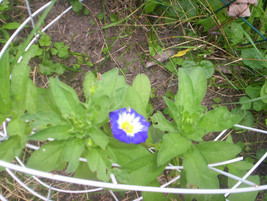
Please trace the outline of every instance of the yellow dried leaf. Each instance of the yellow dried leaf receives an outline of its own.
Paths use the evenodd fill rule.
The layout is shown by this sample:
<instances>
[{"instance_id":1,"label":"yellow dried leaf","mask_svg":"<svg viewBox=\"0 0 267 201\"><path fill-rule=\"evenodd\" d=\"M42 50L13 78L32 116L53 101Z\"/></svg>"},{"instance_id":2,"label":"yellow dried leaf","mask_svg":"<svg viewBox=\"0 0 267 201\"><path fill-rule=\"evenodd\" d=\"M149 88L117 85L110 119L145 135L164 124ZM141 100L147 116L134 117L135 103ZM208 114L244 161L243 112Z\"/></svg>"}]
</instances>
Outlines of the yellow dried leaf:
<instances>
[{"instance_id":1,"label":"yellow dried leaf","mask_svg":"<svg viewBox=\"0 0 267 201\"><path fill-rule=\"evenodd\" d=\"M186 49L181 51L180 51L176 54L172 56L172 58L177 57L181 57L185 55L185 54L191 50L192 49Z\"/></svg>"}]
</instances>

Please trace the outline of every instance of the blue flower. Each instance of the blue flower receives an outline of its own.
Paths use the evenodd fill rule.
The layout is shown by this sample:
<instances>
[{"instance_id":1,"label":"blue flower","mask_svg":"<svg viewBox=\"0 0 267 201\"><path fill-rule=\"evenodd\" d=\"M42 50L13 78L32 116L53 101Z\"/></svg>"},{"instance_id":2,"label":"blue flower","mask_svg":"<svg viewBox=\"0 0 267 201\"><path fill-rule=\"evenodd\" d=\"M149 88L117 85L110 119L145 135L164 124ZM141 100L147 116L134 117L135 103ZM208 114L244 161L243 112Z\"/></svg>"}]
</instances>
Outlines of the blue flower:
<instances>
[{"instance_id":1,"label":"blue flower","mask_svg":"<svg viewBox=\"0 0 267 201\"><path fill-rule=\"evenodd\" d=\"M150 123L146 121L145 117L144 117L131 108L123 108L109 113L111 128L113 134L115 138L121 141L130 144L128 143L138 144L144 142L145 142L148 137L148 131L150 124Z\"/></svg>"}]
</instances>

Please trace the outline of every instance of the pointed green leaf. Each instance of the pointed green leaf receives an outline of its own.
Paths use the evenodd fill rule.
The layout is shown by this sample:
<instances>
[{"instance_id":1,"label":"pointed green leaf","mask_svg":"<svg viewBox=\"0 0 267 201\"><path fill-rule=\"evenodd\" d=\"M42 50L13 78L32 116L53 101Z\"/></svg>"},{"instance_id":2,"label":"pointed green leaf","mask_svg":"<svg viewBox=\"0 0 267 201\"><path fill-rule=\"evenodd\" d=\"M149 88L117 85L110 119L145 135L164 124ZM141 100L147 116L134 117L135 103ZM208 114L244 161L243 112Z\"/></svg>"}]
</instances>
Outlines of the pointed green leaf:
<instances>
[{"instance_id":1,"label":"pointed green leaf","mask_svg":"<svg viewBox=\"0 0 267 201\"><path fill-rule=\"evenodd\" d=\"M11 107L10 90L10 73L9 58L9 54L7 50L6 52L0 59L0 78L1 82L0 87L0 114L4 116L0 122L1 123L9 115Z\"/></svg>"},{"instance_id":2,"label":"pointed green leaf","mask_svg":"<svg viewBox=\"0 0 267 201\"><path fill-rule=\"evenodd\" d=\"M82 162L80 162L78 168L75 170L74 177L79 178L91 180L97 180L96 174L90 170L87 164L88 163Z\"/></svg>"},{"instance_id":3,"label":"pointed green leaf","mask_svg":"<svg viewBox=\"0 0 267 201\"><path fill-rule=\"evenodd\" d=\"M45 141L49 138L53 138L55 140L65 140L73 136L69 133L71 126L67 125L58 125L56 126L52 126L41 130L36 132L35 134L29 136L30 139L33 140Z\"/></svg>"},{"instance_id":4,"label":"pointed green leaf","mask_svg":"<svg viewBox=\"0 0 267 201\"><path fill-rule=\"evenodd\" d=\"M129 174L129 179L128 184L139 185L147 185L151 182L155 180L163 171L165 168L165 166L157 166L157 155L156 153L141 157L133 161L132 161L125 165L120 168L125 171Z\"/></svg>"},{"instance_id":5,"label":"pointed green leaf","mask_svg":"<svg viewBox=\"0 0 267 201\"><path fill-rule=\"evenodd\" d=\"M111 167L114 161L114 157L113 153L110 149L106 149L106 151L101 150L103 149L95 148L94 148L89 150L86 156L87 159L87 163L91 171L97 173L97 178L103 181L108 181L110 177L111 169Z\"/></svg>"},{"instance_id":6,"label":"pointed green leaf","mask_svg":"<svg viewBox=\"0 0 267 201\"><path fill-rule=\"evenodd\" d=\"M138 158L145 156L150 155L150 153L146 148L139 144L140 145L133 144L129 144L123 143L118 140L114 139L110 139L109 146L115 154L116 156L116 162L120 165L122 166L133 161Z\"/></svg>"},{"instance_id":7,"label":"pointed green leaf","mask_svg":"<svg viewBox=\"0 0 267 201\"><path fill-rule=\"evenodd\" d=\"M145 108L147 108L146 107L148 103L151 91L151 87L150 82L148 78L145 74L140 74L138 75L137 75L133 82L132 86L138 93L143 103Z\"/></svg>"},{"instance_id":8,"label":"pointed green leaf","mask_svg":"<svg viewBox=\"0 0 267 201\"><path fill-rule=\"evenodd\" d=\"M5 141L0 143L0 160L3 160L7 162L11 162L15 157L15 156L19 156L21 152L24 147L21 143L21 137L16 135L9 137L8 140ZM0 167L0 171L4 170L6 168Z\"/></svg>"},{"instance_id":9,"label":"pointed green leaf","mask_svg":"<svg viewBox=\"0 0 267 201\"><path fill-rule=\"evenodd\" d=\"M8 135L11 136L18 135L16 136L21 136L21 137L25 136L26 123L20 119L13 119L9 122L7 130L8 131Z\"/></svg>"},{"instance_id":10,"label":"pointed green leaf","mask_svg":"<svg viewBox=\"0 0 267 201\"><path fill-rule=\"evenodd\" d=\"M202 68L198 67L199 68L195 68L189 75L192 81L193 88L194 92L194 97L191 98L193 98L195 102L193 103L197 106L200 105L206 93L207 85L207 79L205 75L205 71ZM203 60L202 62L204 62Z\"/></svg>"},{"instance_id":11,"label":"pointed green leaf","mask_svg":"<svg viewBox=\"0 0 267 201\"><path fill-rule=\"evenodd\" d=\"M199 188L204 188L210 189L208 188L214 189L218 189L219 187L219 183L216 174L215 174L208 168L208 164L204 157L203 156L196 148L193 148L184 154L184 160L183 165L186 173L186 177L188 182L188 184L195 185Z\"/></svg>"},{"instance_id":12,"label":"pointed green leaf","mask_svg":"<svg viewBox=\"0 0 267 201\"><path fill-rule=\"evenodd\" d=\"M37 89L35 85L32 80L28 79L27 87L26 100L25 105L25 109L26 109L28 113L32 114L36 112L37 110L37 98L38 100L37 93Z\"/></svg>"},{"instance_id":13,"label":"pointed green leaf","mask_svg":"<svg viewBox=\"0 0 267 201\"><path fill-rule=\"evenodd\" d=\"M152 116L152 120L154 124L153 126L156 128L158 128L162 131L176 132L177 130L175 123L173 122L168 121L160 111L156 111L158 112Z\"/></svg>"},{"instance_id":14,"label":"pointed green leaf","mask_svg":"<svg viewBox=\"0 0 267 201\"><path fill-rule=\"evenodd\" d=\"M138 93L133 87L129 86L128 85L125 100L125 101L122 105L122 107L130 107L134 109L138 113L144 116L145 117L147 117L146 109L143 104L142 100L139 95Z\"/></svg>"},{"instance_id":15,"label":"pointed green leaf","mask_svg":"<svg viewBox=\"0 0 267 201\"><path fill-rule=\"evenodd\" d=\"M58 169L60 167L62 167L62 163L64 164L66 162L62 162L61 158L66 144L66 141L60 141L54 140L56 141L49 142L46 144L42 146L37 150L33 152L27 163L27 167L43 171L50 172L50 171Z\"/></svg>"},{"instance_id":16,"label":"pointed green leaf","mask_svg":"<svg viewBox=\"0 0 267 201\"><path fill-rule=\"evenodd\" d=\"M91 128L87 131L90 136L91 136L94 141L96 145L100 146L104 151L109 141L108 138L102 131L95 127L93 127Z\"/></svg>"},{"instance_id":17,"label":"pointed green leaf","mask_svg":"<svg viewBox=\"0 0 267 201\"><path fill-rule=\"evenodd\" d=\"M164 96L164 100L169 110L168 110L170 114L170 115L175 121L175 122L179 124L180 122L179 114L179 110L177 106L174 102L169 99L165 97Z\"/></svg>"},{"instance_id":18,"label":"pointed green leaf","mask_svg":"<svg viewBox=\"0 0 267 201\"><path fill-rule=\"evenodd\" d=\"M43 128L47 126L48 125L63 125L68 123L60 116L56 113L52 112L39 112L31 115L29 115L27 114L22 116L22 120L28 120L30 121L30 125L34 128Z\"/></svg>"},{"instance_id":19,"label":"pointed green leaf","mask_svg":"<svg viewBox=\"0 0 267 201\"><path fill-rule=\"evenodd\" d=\"M237 115L235 115L228 111L226 107L218 107L211 111L209 111L205 114L204 114L200 120L199 124L199 128L200 127L206 130L207 134L208 132L217 131L221 131L225 129L228 129L234 126L240 119L241 118Z\"/></svg>"},{"instance_id":20,"label":"pointed green leaf","mask_svg":"<svg viewBox=\"0 0 267 201\"><path fill-rule=\"evenodd\" d=\"M90 71L88 71L85 76L83 84L83 91L86 98L87 99L88 99L95 94L96 90L97 90L96 79L95 75Z\"/></svg>"},{"instance_id":21,"label":"pointed green leaf","mask_svg":"<svg viewBox=\"0 0 267 201\"><path fill-rule=\"evenodd\" d=\"M11 76L12 76L11 81L11 96L14 110L15 110L18 115L19 116L23 114L24 114L25 106L25 101L27 90L27 85L29 81L30 68L26 65L22 65L22 63L16 65L15 66L12 71Z\"/></svg>"},{"instance_id":22,"label":"pointed green leaf","mask_svg":"<svg viewBox=\"0 0 267 201\"><path fill-rule=\"evenodd\" d=\"M209 142L200 142L200 143L196 145L197 149L202 153L208 162L209 163L213 163L220 162L232 159L238 154L241 152L242 149L243 148L238 145L222 141L214 141L216 142L211 141Z\"/></svg>"},{"instance_id":23,"label":"pointed green leaf","mask_svg":"<svg viewBox=\"0 0 267 201\"><path fill-rule=\"evenodd\" d=\"M57 106L61 112L62 113L66 115L70 115L71 116L75 114L79 104L80 104L80 102L75 90L59 80L58 78L50 78L49 81L49 85L52 95Z\"/></svg>"},{"instance_id":24,"label":"pointed green leaf","mask_svg":"<svg viewBox=\"0 0 267 201\"><path fill-rule=\"evenodd\" d=\"M265 80L265 82L260 91L260 97L264 98L262 99L261 99L263 103L267 103L267 80Z\"/></svg>"},{"instance_id":25,"label":"pointed green leaf","mask_svg":"<svg viewBox=\"0 0 267 201\"><path fill-rule=\"evenodd\" d=\"M82 153L84 149L84 142L82 139L76 138L72 138L74 139L69 139L66 145L62 155L62 160L64 160L68 162L67 172L69 173L75 170L79 165L79 160Z\"/></svg>"},{"instance_id":26,"label":"pointed green leaf","mask_svg":"<svg viewBox=\"0 0 267 201\"><path fill-rule=\"evenodd\" d=\"M159 166L165 164L173 158L180 155L184 153L188 150L191 145L191 141L183 137L177 133L168 133L163 136L163 143L161 147L158 155L157 164Z\"/></svg>"},{"instance_id":27,"label":"pointed green leaf","mask_svg":"<svg viewBox=\"0 0 267 201\"><path fill-rule=\"evenodd\" d=\"M195 106L194 103L194 97L195 97L192 80L191 80L189 75L188 74L185 69L180 68L179 71L179 77L178 92L175 97L175 103L177 106L181 106L186 111L193 111Z\"/></svg>"}]
</instances>

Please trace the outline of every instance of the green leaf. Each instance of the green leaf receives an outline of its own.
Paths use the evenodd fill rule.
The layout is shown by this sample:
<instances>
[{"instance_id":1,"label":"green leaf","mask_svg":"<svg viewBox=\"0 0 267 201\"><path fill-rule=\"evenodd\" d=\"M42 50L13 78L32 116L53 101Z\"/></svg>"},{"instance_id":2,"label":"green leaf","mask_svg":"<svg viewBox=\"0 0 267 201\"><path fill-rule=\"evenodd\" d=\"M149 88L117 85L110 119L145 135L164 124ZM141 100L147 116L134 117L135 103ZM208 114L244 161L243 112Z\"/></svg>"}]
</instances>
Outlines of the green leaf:
<instances>
[{"instance_id":1,"label":"green leaf","mask_svg":"<svg viewBox=\"0 0 267 201\"><path fill-rule=\"evenodd\" d=\"M264 59L264 55L262 52L258 51L254 48L247 48L242 50L241 57L244 59L242 60L244 64L254 69L258 69L267 68L267 62L261 61L257 61ZM246 60L246 58L251 59L253 60Z\"/></svg>"},{"instance_id":2,"label":"green leaf","mask_svg":"<svg viewBox=\"0 0 267 201\"><path fill-rule=\"evenodd\" d=\"M254 86L248 86L245 90L245 91L247 94L251 99L258 98L260 96L260 92L261 88L260 86L252 87Z\"/></svg>"},{"instance_id":3,"label":"green leaf","mask_svg":"<svg viewBox=\"0 0 267 201\"><path fill-rule=\"evenodd\" d=\"M55 72L55 68L56 68L54 63L50 60L45 60L39 65L39 69L40 73L44 74L45 75L51 75Z\"/></svg>"},{"instance_id":4,"label":"green leaf","mask_svg":"<svg viewBox=\"0 0 267 201\"><path fill-rule=\"evenodd\" d=\"M242 193L238 193L230 194L228 198L229 200L240 201L251 201L255 200L258 194L258 191L254 191L256 192ZM259 185L260 183L260 177L256 175L252 176L249 176L247 179L247 180L257 184ZM228 184L230 188L236 183L238 182L229 178ZM242 184L238 187L240 188L244 188L248 186L246 184Z\"/></svg>"},{"instance_id":5,"label":"green leaf","mask_svg":"<svg viewBox=\"0 0 267 201\"><path fill-rule=\"evenodd\" d=\"M61 160L62 154L66 145L67 141L60 141L54 140L56 141L49 142L42 146L37 150L33 152L27 163L27 167L43 171L49 172L57 169L66 163Z\"/></svg>"},{"instance_id":6,"label":"green leaf","mask_svg":"<svg viewBox=\"0 0 267 201\"><path fill-rule=\"evenodd\" d=\"M158 167L157 164L157 155L156 153L141 157L133 161L132 161L125 165L121 167L122 170L127 172L129 175L129 179L128 184L137 185L147 185L151 182L155 180L163 171L165 168L165 166L162 166Z\"/></svg>"},{"instance_id":7,"label":"green leaf","mask_svg":"<svg viewBox=\"0 0 267 201\"><path fill-rule=\"evenodd\" d=\"M74 12L78 12L82 10L83 6L80 1L74 1L73 5L72 3L72 8Z\"/></svg>"},{"instance_id":8,"label":"green leaf","mask_svg":"<svg viewBox=\"0 0 267 201\"><path fill-rule=\"evenodd\" d=\"M248 97L246 96L244 96L240 98L239 101L244 107L247 111L248 110L251 108L252 103L250 102L246 102L252 100ZM243 102L245 103L242 103Z\"/></svg>"},{"instance_id":9,"label":"green leaf","mask_svg":"<svg viewBox=\"0 0 267 201\"><path fill-rule=\"evenodd\" d=\"M21 25L21 23L15 22L10 22L12 23L7 23L2 25L2 28L5 29L11 30L16 29Z\"/></svg>"},{"instance_id":10,"label":"green leaf","mask_svg":"<svg viewBox=\"0 0 267 201\"><path fill-rule=\"evenodd\" d=\"M179 110L177 106L174 102L169 99L165 97L163 97L165 102L168 108L169 114L175 121L177 123L175 124L180 123L179 112L178 112Z\"/></svg>"},{"instance_id":11,"label":"green leaf","mask_svg":"<svg viewBox=\"0 0 267 201\"><path fill-rule=\"evenodd\" d=\"M235 45L244 41L244 36L243 32L244 30L241 24L241 23L234 21L232 21L232 22L224 27L225 32L232 44Z\"/></svg>"},{"instance_id":12,"label":"green leaf","mask_svg":"<svg viewBox=\"0 0 267 201\"><path fill-rule=\"evenodd\" d=\"M97 14L97 19L101 21L102 20L104 19L104 14L101 12Z\"/></svg>"},{"instance_id":13,"label":"green leaf","mask_svg":"<svg viewBox=\"0 0 267 201\"><path fill-rule=\"evenodd\" d=\"M192 80L191 80L189 75L185 69L181 68L179 70L179 81L178 88L179 86L178 92L175 97L175 103L177 106L181 106L186 111L194 111L195 106L194 103L194 97L195 97Z\"/></svg>"},{"instance_id":14,"label":"green leaf","mask_svg":"<svg viewBox=\"0 0 267 201\"><path fill-rule=\"evenodd\" d=\"M139 94L133 87L129 86L127 88L125 100L123 104L122 103L122 107L130 107L134 109L138 113L144 116L145 117L147 117L146 109L141 98L140 98Z\"/></svg>"},{"instance_id":15,"label":"green leaf","mask_svg":"<svg viewBox=\"0 0 267 201\"><path fill-rule=\"evenodd\" d=\"M0 122L1 124L5 118L8 117L9 114L11 109L10 88L10 71L9 58L9 54L7 50L4 55L1 57L0 62L0 78L1 82L0 87L0 114L4 116L3 117Z\"/></svg>"},{"instance_id":16,"label":"green leaf","mask_svg":"<svg viewBox=\"0 0 267 201\"><path fill-rule=\"evenodd\" d=\"M14 67L11 74L12 78L11 79L11 96L14 110L15 110L18 115L19 116L23 114L24 114L25 106L25 101L27 90L27 85L29 81L30 68L26 65L21 62Z\"/></svg>"},{"instance_id":17,"label":"green leaf","mask_svg":"<svg viewBox=\"0 0 267 201\"><path fill-rule=\"evenodd\" d=\"M118 75L118 69L116 68L113 69L107 72L102 75L102 81L101 79L98 83L98 90L97 88L96 96L101 96L105 95L110 96L114 95L114 94L116 90L117 89L126 85L125 79Z\"/></svg>"},{"instance_id":18,"label":"green leaf","mask_svg":"<svg viewBox=\"0 0 267 201\"><path fill-rule=\"evenodd\" d=\"M190 60L184 60L182 64L183 69L186 70L189 75L190 75L191 72L195 69L199 67L200 68L206 73L203 74L205 74L204 78L208 79L209 78L213 75L214 71L214 65L209 61L205 60L199 61L201 62L197 62Z\"/></svg>"},{"instance_id":19,"label":"green leaf","mask_svg":"<svg viewBox=\"0 0 267 201\"><path fill-rule=\"evenodd\" d=\"M83 91L85 96L87 100L96 93L97 87L96 82L96 78L94 74L90 71L88 71L85 76L83 84Z\"/></svg>"},{"instance_id":20,"label":"green leaf","mask_svg":"<svg viewBox=\"0 0 267 201\"><path fill-rule=\"evenodd\" d=\"M79 178L91 180L97 180L96 174L91 171L88 166L87 163L83 162L80 162L79 165L74 174L74 177Z\"/></svg>"},{"instance_id":21,"label":"green leaf","mask_svg":"<svg viewBox=\"0 0 267 201\"><path fill-rule=\"evenodd\" d=\"M263 103L267 103L267 80L265 80L265 83L262 87L260 93L260 97L266 97L263 99L261 99Z\"/></svg>"},{"instance_id":22,"label":"green leaf","mask_svg":"<svg viewBox=\"0 0 267 201\"><path fill-rule=\"evenodd\" d=\"M51 45L51 40L50 36L46 35L47 34L42 34L39 40L39 42L40 46L45 47L50 47Z\"/></svg>"},{"instance_id":23,"label":"green leaf","mask_svg":"<svg viewBox=\"0 0 267 201\"><path fill-rule=\"evenodd\" d=\"M48 125L63 125L68 123L60 116L57 113L49 111L47 112L43 112L41 111L31 115L27 115L27 114L22 116L22 119L25 120L29 120L32 127L35 128L43 128L47 126Z\"/></svg>"},{"instance_id":24,"label":"green leaf","mask_svg":"<svg viewBox=\"0 0 267 201\"><path fill-rule=\"evenodd\" d=\"M91 128L87 131L90 136L91 136L94 141L96 145L100 146L104 151L106 147L109 142L108 138L102 131L95 127L93 127Z\"/></svg>"},{"instance_id":25,"label":"green leaf","mask_svg":"<svg viewBox=\"0 0 267 201\"><path fill-rule=\"evenodd\" d=\"M138 92L139 96L141 99L145 108L146 108L148 103L151 91L151 87L150 82L148 78L145 74L140 74L138 75L137 75L133 82L132 87L136 90L134 91Z\"/></svg>"},{"instance_id":26,"label":"green leaf","mask_svg":"<svg viewBox=\"0 0 267 201\"><path fill-rule=\"evenodd\" d=\"M7 140L1 143L0 144L0 160L3 160L7 162L11 162L15 157L15 156L19 156L21 152L24 147L24 146L21 145L21 137L16 135L12 136L10 136ZM0 171L4 170L6 168L0 167Z\"/></svg>"},{"instance_id":27,"label":"green leaf","mask_svg":"<svg viewBox=\"0 0 267 201\"><path fill-rule=\"evenodd\" d=\"M230 173L242 178L247 172L249 170L253 167L253 164L245 161L241 161L234 163L227 165L227 166L229 173ZM255 192L244 193L236 194L230 194L229 199L237 201L248 201L255 200L256 197L258 193L257 191ZM260 180L259 176L255 175L254 176L250 176L246 179L258 185L260 184ZM233 187L237 182L237 181L230 178L228 178L228 184L229 188ZM247 185L246 184L242 184L238 187L242 188L243 187L247 187Z\"/></svg>"},{"instance_id":28,"label":"green leaf","mask_svg":"<svg viewBox=\"0 0 267 201\"><path fill-rule=\"evenodd\" d=\"M19 118L16 119L14 118L9 122L7 130L8 131L8 135L11 136L17 135L18 136L22 137L26 135L25 133L26 129L26 122L23 121Z\"/></svg>"},{"instance_id":29,"label":"green leaf","mask_svg":"<svg viewBox=\"0 0 267 201\"><path fill-rule=\"evenodd\" d=\"M83 12L84 15L89 15L90 13L90 12L86 7Z\"/></svg>"},{"instance_id":30,"label":"green leaf","mask_svg":"<svg viewBox=\"0 0 267 201\"><path fill-rule=\"evenodd\" d=\"M148 14L152 13L155 9L158 4L157 2L155 3L156 2L151 2L147 1L147 2L144 7L145 8L143 8L145 13Z\"/></svg>"},{"instance_id":31,"label":"green leaf","mask_svg":"<svg viewBox=\"0 0 267 201\"><path fill-rule=\"evenodd\" d=\"M131 162L141 157L145 156L150 155L150 153L146 148L139 144L140 145L129 144L123 143L113 138L111 139L110 140L109 147L110 147L116 156L116 162L120 165L122 166Z\"/></svg>"},{"instance_id":32,"label":"green leaf","mask_svg":"<svg viewBox=\"0 0 267 201\"><path fill-rule=\"evenodd\" d=\"M156 128L160 129L162 131L166 131L173 132L177 131L177 129L175 123L173 122L168 121L160 111L156 111L158 112L154 114L151 118L154 124L152 125Z\"/></svg>"},{"instance_id":33,"label":"green leaf","mask_svg":"<svg viewBox=\"0 0 267 201\"><path fill-rule=\"evenodd\" d=\"M204 156L208 163L215 163L224 161L232 159L238 154L241 152L242 149L243 148L238 145L222 141L212 141L208 142L201 142L195 146L197 147L197 148Z\"/></svg>"},{"instance_id":34,"label":"green leaf","mask_svg":"<svg viewBox=\"0 0 267 201\"><path fill-rule=\"evenodd\" d=\"M113 12L110 16L110 21L113 23L118 21L118 18L116 14L114 13Z\"/></svg>"},{"instance_id":35,"label":"green leaf","mask_svg":"<svg viewBox=\"0 0 267 201\"><path fill-rule=\"evenodd\" d=\"M191 145L191 141L183 137L177 133L168 133L163 136L163 143L160 149L158 154L157 165L160 166L167 163L169 161L173 158L180 155L184 153L188 150Z\"/></svg>"},{"instance_id":36,"label":"green leaf","mask_svg":"<svg viewBox=\"0 0 267 201\"><path fill-rule=\"evenodd\" d=\"M56 140L66 140L72 136L69 132L71 128L71 126L67 125L59 125L55 126L52 126L41 130L36 132L35 134L29 136L30 139L32 140L45 141L49 138L52 138Z\"/></svg>"},{"instance_id":37,"label":"green leaf","mask_svg":"<svg viewBox=\"0 0 267 201\"><path fill-rule=\"evenodd\" d=\"M163 201L168 200L164 195L163 193L154 193L146 192L142 192L143 200L146 201ZM156 187L160 187L159 182L156 180L152 181L152 182L147 185L149 186Z\"/></svg>"},{"instance_id":38,"label":"green leaf","mask_svg":"<svg viewBox=\"0 0 267 201\"><path fill-rule=\"evenodd\" d=\"M83 139L75 138L71 139L69 139L62 154L62 160L64 160L68 162L67 173L69 173L75 170L79 165L79 160L82 153L84 149L84 143Z\"/></svg>"},{"instance_id":39,"label":"green leaf","mask_svg":"<svg viewBox=\"0 0 267 201\"><path fill-rule=\"evenodd\" d=\"M77 110L80 103L79 99L74 89L70 87L62 82L57 78L50 78L49 80L49 84L51 92L57 106L61 112L62 113L66 115L72 116L76 114L76 110Z\"/></svg>"},{"instance_id":40,"label":"green leaf","mask_svg":"<svg viewBox=\"0 0 267 201\"><path fill-rule=\"evenodd\" d=\"M253 127L254 123L254 117L250 111L245 111L240 108L234 108L236 109L232 110L232 113L239 116L240 120L238 123L241 125L247 126L249 127ZM235 129L237 129L236 127Z\"/></svg>"},{"instance_id":41,"label":"green leaf","mask_svg":"<svg viewBox=\"0 0 267 201\"><path fill-rule=\"evenodd\" d=\"M108 117L110 110L111 101L109 97L105 95L102 96L94 98L93 103L91 108L89 109L92 116L92 118L91 120L93 124L102 124L103 122L107 122Z\"/></svg>"},{"instance_id":42,"label":"green leaf","mask_svg":"<svg viewBox=\"0 0 267 201\"><path fill-rule=\"evenodd\" d=\"M219 183L216 175L208 168L208 164L204 157L203 156L196 148L193 148L186 152L183 157L184 159L183 165L186 173L186 177L188 182L188 184L195 185L199 188L207 189L211 188L212 189L218 189L219 187Z\"/></svg>"},{"instance_id":43,"label":"green leaf","mask_svg":"<svg viewBox=\"0 0 267 201\"><path fill-rule=\"evenodd\" d=\"M35 113L37 110L37 99L38 101L37 89L35 85L32 80L28 79L27 88L26 98L25 105L25 109L28 111L26 112L32 114Z\"/></svg>"},{"instance_id":44,"label":"green leaf","mask_svg":"<svg viewBox=\"0 0 267 201\"><path fill-rule=\"evenodd\" d=\"M201 68L197 67L199 68L195 68L189 75L192 81L193 88L194 92L194 97L191 97L194 99L195 103L196 106L200 105L206 93L207 85L207 78L205 76L205 71ZM200 63L205 62L205 63L208 61L203 61Z\"/></svg>"},{"instance_id":45,"label":"green leaf","mask_svg":"<svg viewBox=\"0 0 267 201\"><path fill-rule=\"evenodd\" d=\"M165 132L160 130L160 129L153 127L155 126L150 126L149 131L151 135L152 140L152 144L155 144L161 141L162 141L163 137L165 133Z\"/></svg>"},{"instance_id":46,"label":"green leaf","mask_svg":"<svg viewBox=\"0 0 267 201\"><path fill-rule=\"evenodd\" d=\"M114 161L114 157L115 157L112 151L108 148L104 151L102 149L98 148L92 148L94 149L89 149L89 150L86 156L87 160L87 163L91 171L97 173L97 178L103 181L108 181L110 177L111 172L111 168L112 164Z\"/></svg>"},{"instance_id":47,"label":"green leaf","mask_svg":"<svg viewBox=\"0 0 267 201\"><path fill-rule=\"evenodd\" d=\"M208 132L217 131L222 131L222 130L231 128L235 124L240 120L240 117L237 115L235 115L228 111L226 107L218 107L211 111L209 111L205 114L202 117L199 122L199 127L200 127L206 130L207 134Z\"/></svg>"},{"instance_id":48,"label":"green leaf","mask_svg":"<svg viewBox=\"0 0 267 201\"><path fill-rule=\"evenodd\" d=\"M263 106L263 102L259 100L260 101L257 101L253 102L253 108L255 111L259 111L262 110Z\"/></svg>"}]
</instances>

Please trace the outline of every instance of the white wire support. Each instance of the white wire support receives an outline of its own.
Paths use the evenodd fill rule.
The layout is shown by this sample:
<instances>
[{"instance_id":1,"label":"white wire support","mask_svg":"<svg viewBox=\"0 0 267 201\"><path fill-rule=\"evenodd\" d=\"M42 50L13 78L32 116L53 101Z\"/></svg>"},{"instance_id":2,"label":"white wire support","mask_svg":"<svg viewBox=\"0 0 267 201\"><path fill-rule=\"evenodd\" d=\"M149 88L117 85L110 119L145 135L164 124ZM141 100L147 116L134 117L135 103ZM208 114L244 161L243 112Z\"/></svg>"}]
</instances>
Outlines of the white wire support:
<instances>
[{"instance_id":1,"label":"white wire support","mask_svg":"<svg viewBox=\"0 0 267 201\"><path fill-rule=\"evenodd\" d=\"M220 139L221 137L222 136L226 133L227 129L223 130L213 141L216 141Z\"/></svg>"},{"instance_id":2,"label":"white wire support","mask_svg":"<svg viewBox=\"0 0 267 201\"><path fill-rule=\"evenodd\" d=\"M27 8L29 14L29 18L30 17L33 28L35 27L35 24L33 19L32 14L30 7L29 2L28 0L25 0ZM36 33L35 32L35 34L36 34Z\"/></svg>"},{"instance_id":3,"label":"white wire support","mask_svg":"<svg viewBox=\"0 0 267 201\"><path fill-rule=\"evenodd\" d=\"M7 201L7 199L5 197L4 198L2 194L0 194L0 200L3 201Z\"/></svg>"},{"instance_id":4,"label":"white wire support","mask_svg":"<svg viewBox=\"0 0 267 201\"><path fill-rule=\"evenodd\" d=\"M264 185L255 187L251 187L232 189L194 189L172 188L166 188L154 187L134 185L120 184L114 185L113 183L109 183L98 181L96 181L81 179L54 174L41 171L29 168L24 168L20 166L0 160L0 166L10 169L28 174L45 178L58 181L76 184L92 186L97 187L101 187L109 189L127 190L134 191L138 191L155 192L162 193L185 194L214 194L237 193L241 193L259 191L267 190L267 185Z\"/></svg>"},{"instance_id":5,"label":"white wire support","mask_svg":"<svg viewBox=\"0 0 267 201\"><path fill-rule=\"evenodd\" d=\"M65 14L72 9L72 6L71 6L68 8L59 15L53 20L42 29L41 32L44 32L50 27L57 21ZM30 42L26 48L25 51L29 51L28 50L32 45L36 40L37 42L38 37L39 39L40 34L37 34ZM20 62L21 57L19 60Z\"/></svg>"},{"instance_id":6,"label":"white wire support","mask_svg":"<svg viewBox=\"0 0 267 201\"><path fill-rule=\"evenodd\" d=\"M267 151L256 164L246 173L248 174L245 174L242 178L242 179L246 179L260 164L264 161L267 156ZM237 182L232 188L232 189L236 189L241 183L241 181ZM230 193L227 193L223 196L228 197Z\"/></svg>"},{"instance_id":7,"label":"white wire support","mask_svg":"<svg viewBox=\"0 0 267 201\"><path fill-rule=\"evenodd\" d=\"M10 169L6 168L6 170L13 179L15 179L18 183L32 194L37 197L43 200L47 201L47 198L39 194L30 188L19 179Z\"/></svg>"},{"instance_id":8,"label":"white wire support","mask_svg":"<svg viewBox=\"0 0 267 201\"><path fill-rule=\"evenodd\" d=\"M243 157L239 157L237 158L221 162L216 163L208 164L209 167L213 167L225 165L236 162L244 160L243 159ZM164 169L169 170L184 169L184 167L182 166L168 166Z\"/></svg>"},{"instance_id":9,"label":"white wire support","mask_svg":"<svg viewBox=\"0 0 267 201\"><path fill-rule=\"evenodd\" d=\"M77 194L82 193L88 193L95 192L103 190L103 188L99 188L84 190L66 190L53 187L50 185L48 185L41 180L39 179L35 176L33 176L34 181L35 180L42 185L50 190L53 190L58 192L69 193ZM17 157L16 158L16 159L21 166L25 168L26 168L26 167L22 161Z\"/></svg>"},{"instance_id":10,"label":"white wire support","mask_svg":"<svg viewBox=\"0 0 267 201\"><path fill-rule=\"evenodd\" d=\"M261 133L266 134L267 134L267 131L260 129L253 128L241 125L235 124L234 126L238 128L245 129L245 130L249 130Z\"/></svg>"},{"instance_id":11,"label":"white wire support","mask_svg":"<svg viewBox=\"0 0 267 201\"><path fill-rule=\"evenodd\" d=\"M6 43L2 49L0 53L0 59L4 53L8 48L10 44L18 34L31 19L31 17L28 17L18 28L12 35ZM35 17L37 15L49 6L52 2L51 1L49 2L40 8L32 14L32 17Z\"/></svg>"}]
</instances>

